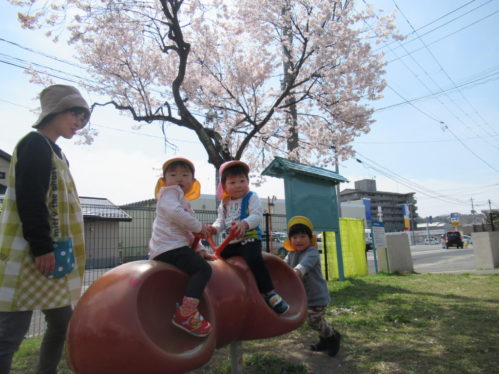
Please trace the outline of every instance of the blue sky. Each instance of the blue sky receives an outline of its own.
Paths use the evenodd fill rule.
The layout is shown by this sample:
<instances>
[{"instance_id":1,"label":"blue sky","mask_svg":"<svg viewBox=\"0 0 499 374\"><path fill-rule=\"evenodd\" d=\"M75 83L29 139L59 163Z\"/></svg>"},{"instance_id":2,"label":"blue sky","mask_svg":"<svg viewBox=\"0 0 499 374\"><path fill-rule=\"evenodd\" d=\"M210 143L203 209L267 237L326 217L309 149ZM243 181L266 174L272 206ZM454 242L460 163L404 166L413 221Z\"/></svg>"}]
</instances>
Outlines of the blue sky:
<instances>
[{"instance_id":1,"label":"blue sky","mask_svg":"<svg viewBox=\"0 0 499 374\"><path fill-rule=\"evenodd\" d=\"M357 157L340 163L339 172L351 182L341 188L352 187L355 180L367 178L376 179L378 190L404 193L415 192L420 217L455 213L470 214L472 198L476 210L488 209L489 199L493 208L499 209L499 0L420 0L377 0L372 2L375 8L389 12L398 6L397 25L401 33L409 36L401 43L396 42L383 47L388 61L386 79L388 83L383 99L375 103L375 122L370 133L357 139L353 144ZM75 145L73 140L60 139L59 143L71 162L71 168L81 196L106 197L119 204L152 198L152 193L162 161L177 154L189 157L198 165L197 177L201 181L204 193L213 193L215 189L214 170L207 162L204 150L190 132L174 127L167 130L177 150L165 146L159 127L155 125L135 131L133 121L111 109L100 109L92 118L93 125L100 133L92 145ZM22 30L16 19L16 10L3 0L0 18L0 110L2 114L0 149L11 153L17 141L30 130L30 124L35 120L38 103L35 98L41 87L29 82L29 78L18 65L23 66L27 61L58 68L64 72L82 73L79 69L64 63L58 63L42 54L73 61L71 49L63 45L54 45L40 32ZM263 186L256 189L262 197L270 196L285 197L281 180L271 179ZM94 98L88 93L83 93L90 102ZM363 6L363 1L357 0L358 6Z\"/></svg>"}]
</instances>

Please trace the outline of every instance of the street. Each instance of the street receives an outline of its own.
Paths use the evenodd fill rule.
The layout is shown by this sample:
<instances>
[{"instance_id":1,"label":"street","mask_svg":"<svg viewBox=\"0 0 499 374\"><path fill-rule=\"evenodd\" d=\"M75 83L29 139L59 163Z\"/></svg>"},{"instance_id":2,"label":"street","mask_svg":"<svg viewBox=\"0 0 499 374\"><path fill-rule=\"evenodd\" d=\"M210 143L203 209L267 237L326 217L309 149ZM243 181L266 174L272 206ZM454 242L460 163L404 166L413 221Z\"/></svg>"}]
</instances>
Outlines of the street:
<instances>
[{"instance_id":1,"label":"street","mask_svg":"<svg viewBox=\"0 0 499 374\"><path fill-rule=\"evenodd\" d=\"M475 269L475 264L472 247L461 249L453 248L447 249L443 248L439 245L421 245L411 247L414 270L419 273L458 273L473 272Z\"/></svg>"},{"instance_id":2,"label":"street","mask_svg":"<svg viewBox=\"0 0 499 374\"><path fill-rule=\"evenodd\" d=\"M419 245L411 246L411 251L414 271L418 273L486 273L495 272L498 270L476 270L472 246L462 249L452 248L448 249L442 248L439 243L434 245ZM369 273L374 275L374 261L372 251L368 251L368 261Z\"/></svg>"}]
</instances>

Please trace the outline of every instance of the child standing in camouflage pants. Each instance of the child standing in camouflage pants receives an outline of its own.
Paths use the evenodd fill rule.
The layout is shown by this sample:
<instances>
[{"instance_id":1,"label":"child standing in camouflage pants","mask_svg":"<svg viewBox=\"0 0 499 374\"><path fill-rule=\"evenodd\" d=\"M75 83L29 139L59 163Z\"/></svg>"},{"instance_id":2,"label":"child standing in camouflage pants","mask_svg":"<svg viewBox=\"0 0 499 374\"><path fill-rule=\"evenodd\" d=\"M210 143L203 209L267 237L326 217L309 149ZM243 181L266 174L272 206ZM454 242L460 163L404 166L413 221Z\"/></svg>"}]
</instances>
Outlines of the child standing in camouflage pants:
<instances>
[{"instance_id":1,"label":"child standing in camouflage pants","mask_svg":"<svg viewBox=\"0 0 499 374\"><path fill-rule=\"evenodd\" d=\"M324 318L330 298L326 282L321 271L320 255L318 250L314 244L313 227L312 223L308 218L301 216L295 216L290 219L288 223L288 237L285 241L284 246L289 252L285 260L302 280L307 295L308 303L308 315L307 320L309 327L319 333L319 342L310 346L311 350L316 351L326 351L330 357L335 356L339 351L341 334L328 324Z\"/></svg>"}]
</instances>

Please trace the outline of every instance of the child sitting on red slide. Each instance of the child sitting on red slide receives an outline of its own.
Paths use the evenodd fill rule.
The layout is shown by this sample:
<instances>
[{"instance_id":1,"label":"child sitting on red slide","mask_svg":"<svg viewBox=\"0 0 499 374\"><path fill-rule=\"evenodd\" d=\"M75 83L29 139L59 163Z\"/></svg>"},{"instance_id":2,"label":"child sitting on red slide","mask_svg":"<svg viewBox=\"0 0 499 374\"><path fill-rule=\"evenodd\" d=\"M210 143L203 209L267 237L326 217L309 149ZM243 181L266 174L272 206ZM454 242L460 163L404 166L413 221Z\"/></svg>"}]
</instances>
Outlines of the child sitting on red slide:
<instances>
[{"instance_id":1,"label":"child sitting on red slide","mask_svg":"<svg viewBox=\"0 0 499 374\"><path fill-rule=\"evenodd\" d=\"M192 335L199 337L205 337L212 331L212 325L202 317L198 310L199 302L205 287L211 276L212 269L206 260L213 260L217 257L206 252L200 243L196 248L191 248L194 241L194 232L204 237L211 235L211 226L201 223L194 215L188 200L197 199L200 195L200 184L194 177L194 166L190 160L178 157L166 161L163 165L163 177L159 178L155 191L157 201L156 214L152 229L152 235L149 246L150 247L149 258L157 261L161 261L175 266L190 275L182 302L177 308L172 320L173 324Z\"/></svg>"},{"instance_id":2,"label":"child sitting on red slide","mask_svg":"<svg viewBox=\"0 0 499 374\"><path fill-rule=\"evenodd\" d=\"M284 314L289 308L288 303L276 292L268 270L263 258L259 225L262 220L263 213L260 200L256 194L249 190L249 166L243 162L234 160L223 163L219 170L221 181L217 190L217 197L222 201L219 206L217 219L212 226L219 233L230 230L233 223L235 222L236 239L230 242L221 253L220 256L225 259L235 256L242 256L248 265L254 276L258 287L268 305L278 314Z\"/></svg>"}]
</instances>

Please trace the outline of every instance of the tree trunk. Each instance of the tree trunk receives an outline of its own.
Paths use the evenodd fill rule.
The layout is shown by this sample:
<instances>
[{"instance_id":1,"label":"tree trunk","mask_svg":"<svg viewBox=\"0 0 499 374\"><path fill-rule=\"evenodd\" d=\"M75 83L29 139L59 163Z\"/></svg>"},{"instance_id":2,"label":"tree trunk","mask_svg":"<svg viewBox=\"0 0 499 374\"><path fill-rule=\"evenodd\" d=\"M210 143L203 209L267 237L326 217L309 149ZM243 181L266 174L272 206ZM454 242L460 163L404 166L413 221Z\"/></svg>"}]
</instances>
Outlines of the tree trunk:
<instances>
[{"instance_id":1,"label":"tree trunk","mask_svg":"<svg viewBox=\"0 0 499 374\"><path fill-rule=\"evenodd\" d=\"M293 39L290 16L291 16L290 2L288 0L282 10L282 14L285 21L285 25L283 28L283 41L282 45L283 51L283 80L282 84L284 88L291 83L292 79L293 63L292 51ZM299 146L299 139L297 117L297 110L295 96L291 93L285 100L285 104L287 113L285 126L287 130L287 150L289 158L295 161L299 161L299 153L293 153Z\"/></svg>"}]
</instances>

